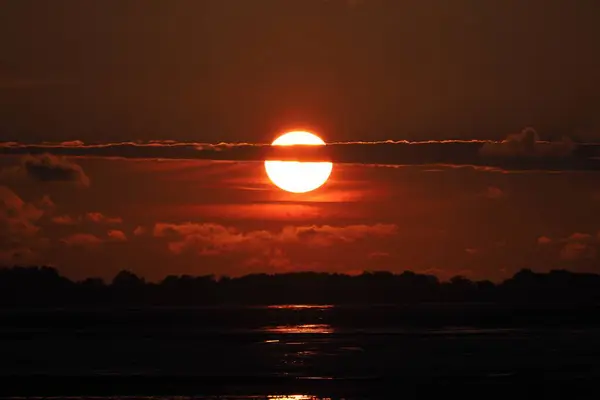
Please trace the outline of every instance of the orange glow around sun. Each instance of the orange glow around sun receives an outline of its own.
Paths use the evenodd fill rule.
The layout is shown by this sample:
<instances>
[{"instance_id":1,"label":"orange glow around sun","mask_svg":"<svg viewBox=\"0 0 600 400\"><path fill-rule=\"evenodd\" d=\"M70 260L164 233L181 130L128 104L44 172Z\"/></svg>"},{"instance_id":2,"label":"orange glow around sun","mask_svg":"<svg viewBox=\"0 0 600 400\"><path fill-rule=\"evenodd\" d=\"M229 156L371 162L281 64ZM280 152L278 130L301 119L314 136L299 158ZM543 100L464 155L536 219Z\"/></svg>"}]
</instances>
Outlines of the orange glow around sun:
<instances>
[{"instance_id":1,"label":"orange glow around sun","mask_svg":"<svg viewBox=\"0 0 600 400\"><path fill-rule=\"evenodd\" d=\"M265 166L266 172L270 180L277 186L283 190L294 193L303 193L315 190L324 184L328 179L332 171L333 164L330 162L309 162L287 161L265 161ZM317 136L309 132L301 131L296 131L283 134L273 141L271 145L278 146L303 145L325 145L325 142Z\"/></svg>"}]
</instances>

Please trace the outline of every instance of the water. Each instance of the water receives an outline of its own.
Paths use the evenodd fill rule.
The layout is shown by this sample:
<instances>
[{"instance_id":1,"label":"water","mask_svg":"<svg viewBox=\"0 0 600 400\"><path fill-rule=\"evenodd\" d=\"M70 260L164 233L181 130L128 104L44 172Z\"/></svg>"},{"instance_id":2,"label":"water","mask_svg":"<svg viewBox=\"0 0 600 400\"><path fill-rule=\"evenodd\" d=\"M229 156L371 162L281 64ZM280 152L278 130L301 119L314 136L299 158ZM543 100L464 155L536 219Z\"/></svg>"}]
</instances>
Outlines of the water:
<instances>
[{"instance_id":1,"label":"water","mask_svg":"<svg viewBox=\"0 0 600 400\"><path fill-rule=\"evenodd\" d=\"M265 307L125 310L118 311L102 310L2 311L0 331L0 377L27 377L42 375L53 377L149 377L158 379L162 377L193 378L198 382L213 383L219 380L233 385L237 382L266 382L265 392L271 379L297 379L318 381L377 378L431 381L437 379L500 379L525 373L536 373L551 377L598 377L600 369L597 365L600 354L600 330L596 324L575 319L572 312L555 313L553 318L541 320L533 318L542 311L528 318L509 309L487 310L484 318L474 318L482 312L481 307L457 306L343 308L326 306ZM471 324L449 324L457 321Z\"/></svg>"}]
</instances>

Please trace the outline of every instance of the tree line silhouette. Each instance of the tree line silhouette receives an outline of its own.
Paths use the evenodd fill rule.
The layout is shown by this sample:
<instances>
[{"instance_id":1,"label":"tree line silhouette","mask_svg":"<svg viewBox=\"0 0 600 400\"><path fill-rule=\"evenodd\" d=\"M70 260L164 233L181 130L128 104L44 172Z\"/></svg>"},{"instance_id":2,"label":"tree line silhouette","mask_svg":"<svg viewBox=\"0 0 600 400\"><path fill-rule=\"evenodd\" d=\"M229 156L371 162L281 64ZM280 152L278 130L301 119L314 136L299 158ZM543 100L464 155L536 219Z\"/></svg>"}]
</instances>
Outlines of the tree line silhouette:
<instances>
[{"instance_id":1,"label":"tree line silhouette","mask_svg":"<svg viewBox=\"0 0 600 400\"><path fill-rule=\"evenodd\" d=\"M548 303L597 303L600 299L600 275L569 272L565 270L554 270L547 273L536 273L528 269L523 269L510 278L497 284L487 280L474 282L460 275L442 283L436 276L415 273L408 271L398 274L385 271L366 272L355 276L334 273L302 272L275 274L252 274L234 278L209 276L170 275L157 283L148 282L130 271L120 271L109 284L98 278L90 278L80 281L73 281L61 275L54 267L29 267L16 267L0 269L0 307L114 306L190 306L215 305L329 304L393 304L435 302Z\"/></svg>"}]
</instances>

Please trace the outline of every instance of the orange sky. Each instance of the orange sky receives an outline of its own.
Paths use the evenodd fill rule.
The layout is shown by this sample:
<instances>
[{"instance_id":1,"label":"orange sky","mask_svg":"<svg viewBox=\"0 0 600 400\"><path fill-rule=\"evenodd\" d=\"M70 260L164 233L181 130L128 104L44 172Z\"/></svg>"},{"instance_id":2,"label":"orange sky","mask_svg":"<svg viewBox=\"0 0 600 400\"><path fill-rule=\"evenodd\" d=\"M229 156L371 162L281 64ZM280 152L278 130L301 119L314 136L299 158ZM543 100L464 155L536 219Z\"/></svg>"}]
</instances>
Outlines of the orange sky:
<instances>
[{"instance_id":1,"label":"orange sky","mask_svg":"<svg viewBox=\"0 0 600 400\"><path fill-rule=\"evenodd\" d=\"M3 156L0 197L1 256L3 262L53 264L70 277L100 276L108 279L124 267L155 280L170 274L237 274L305 270L349 272L384 269L399 272L406 269L434 273L445 279L457 273L480 279L501 279L526 266L541 271L561 267L595 272L599 225L593 218L600 210L600 201L594 172L499 172L470 167L438 167L426 166L380 167L335 164L330 181L316 192L298 195L284 192L269 183L261 163L172 160L140 160L80 157L62 160L78 167L87 179L38 182L18 171L22 162L19 157Z\"/></svg>"},{"instance_id":2,"label":"orange sky","mask_svg":"<svg viewBox=\"0 0 600 400\"><path fill-rule=\"evenodd\" d=\"M33 263L54 265L70 277L111 276L124 267L154 280L169 274L231 274L304 270L352 272L379 269L433 272L444 278L460 273L473 278L501 279L526 266L538 271L556 268L590 271L597 267L600 196L597 175L600 170L600 23L600 2L591 0L171 0L107 0L88 2L77 0L4 0L0 9L0 264ZM293 129L313 130L321 136L335 165L329 182L316 192L303 195L285 193L268 183L261 161L275 135Z\"/></svg>"}]
</instances>

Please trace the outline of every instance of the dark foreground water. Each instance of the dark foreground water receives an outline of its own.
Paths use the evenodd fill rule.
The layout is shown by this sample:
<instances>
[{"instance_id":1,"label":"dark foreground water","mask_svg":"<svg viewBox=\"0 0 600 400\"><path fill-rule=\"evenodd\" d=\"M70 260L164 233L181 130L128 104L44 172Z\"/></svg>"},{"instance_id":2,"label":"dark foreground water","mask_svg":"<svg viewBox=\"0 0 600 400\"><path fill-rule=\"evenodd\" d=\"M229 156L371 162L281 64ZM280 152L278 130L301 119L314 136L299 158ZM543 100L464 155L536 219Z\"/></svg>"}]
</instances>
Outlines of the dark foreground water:
<instances>
[{"instance_id":1,"label":"dark foreground water","mask_svg":"<svg viewBox=\"0 0 600 400\"><path fill-rule=\"evenodd\" d=\"M392 390L395 385L411 383L452 382L500 382L512 379L526 382L557 380L594 380L600 377L600 313L594 308L499 307L478 305L429 305L405 307L340 307L321 306L120 310L89 310L1 311L0 342L0 395L183 395L209 395L224 394L249 395L288 394L312 390L327 395L343 389L371 386L379 390Z\"/></svg>"}]
</instances>

